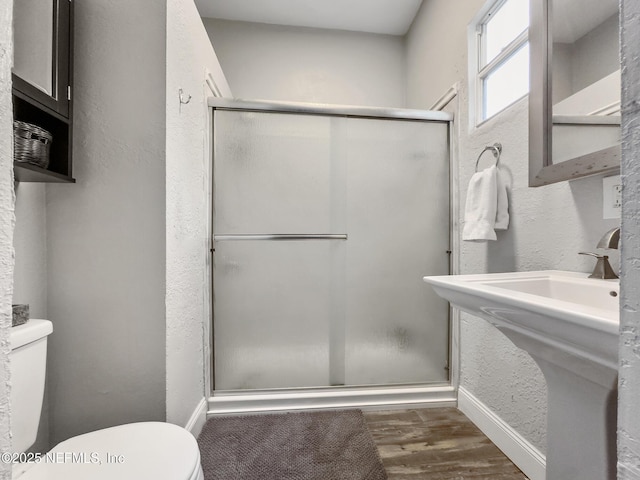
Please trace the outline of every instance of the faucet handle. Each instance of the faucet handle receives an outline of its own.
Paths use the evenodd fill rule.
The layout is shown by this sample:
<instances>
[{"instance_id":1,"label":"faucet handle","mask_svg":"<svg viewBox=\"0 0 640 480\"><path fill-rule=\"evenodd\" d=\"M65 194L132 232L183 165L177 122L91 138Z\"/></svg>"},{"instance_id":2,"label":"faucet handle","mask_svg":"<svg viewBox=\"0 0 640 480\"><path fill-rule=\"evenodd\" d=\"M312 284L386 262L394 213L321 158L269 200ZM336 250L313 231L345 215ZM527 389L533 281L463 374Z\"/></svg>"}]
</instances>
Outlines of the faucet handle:
<instances>
[{"instance_id":1,"label":"faucet handle","mask_svg":"<svg viewBox=\"0 0 640 480\"><path fill-rule=\"evenodd\" d=\"M591 252L577 252L581 255L587 255L592 256L598 259L608 259L608 257L607 255L603 255Z\"/></svg>"},{"instance_id":2,"label":"faucet handle","mask_svg":"<svg viewBox=\"0 0 640 480\"><path fill-rule=\"evenodd\" d=\"M588 255L597 258L597 261L592 274L588 278L611 279L617 279L618 277L613 270L608 260L609 257L606 255L601 255L596 253L590 252L579 252L579 254L584 255Z\"/></svg>"}]
</instances>

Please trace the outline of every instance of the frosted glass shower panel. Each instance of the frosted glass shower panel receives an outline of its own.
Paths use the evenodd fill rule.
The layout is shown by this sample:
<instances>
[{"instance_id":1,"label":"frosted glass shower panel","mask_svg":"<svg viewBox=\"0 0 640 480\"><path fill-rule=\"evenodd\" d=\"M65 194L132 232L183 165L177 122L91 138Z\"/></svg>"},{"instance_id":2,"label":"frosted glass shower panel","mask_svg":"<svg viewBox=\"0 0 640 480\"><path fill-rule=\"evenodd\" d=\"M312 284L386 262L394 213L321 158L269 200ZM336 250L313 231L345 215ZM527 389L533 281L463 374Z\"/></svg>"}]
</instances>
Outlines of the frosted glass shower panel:
<instances>
[{"instance_id":1,"label":"frosted glass shower panel","mask_svg":"<svg viewBox=\"0 0 640 480\"><path fill-rule=\"evenodd\" d=\"M424 287L422 277L426 275L445 275L449 273L449 163L448 130L447 124L390 120L349 119L348 208L347 294L346 355L346 384L353 385L446 382L448 378L448 303Z\"/></svg>"},{"instance_id":2,"label":"frosted glass shower panel","mask_svg":"<svg viewBox=\"0 0 640 480\"><path fill-rule=\"evenodd\" d=\"M403 384L444 384L448 381L449 304L424 287L423 276L449 274L449 141L447 122L374 118L321 113L311 114L215 109L214 114L214 304L213 325L214 389L218 391Z\"/></svg>"},{"instance_id":3,"label":"frosted glass shower panel","mask_svg":"<svg viewBox=\"0 0 640 480\"><path fill-rule=\"evenodd\" d=\"M344 161L343 123L345 119L322 116L216 110L214 120L214 207L214 232L227 234L240 233L328 233L334 230L344 234L344 169L347 165Z\"/></svg>"},{"instance_id":4,"label":"frosted glass shower panel","mask_svg":"<svg viewBox=\"0 0 640 480\"><path fill-rule=\"evenodd\" d=\"M214 328L215 390L226 390L329 386L330 362L331 312L334 305L344 303L344 291L336 291L332 284L334 273L333 256L340 257L339 249L344 248L344 243L321 241L262 242L237 241L218 243L216 247L214 274L215 297L214 302Z\"/></svg>"}]
</instances>

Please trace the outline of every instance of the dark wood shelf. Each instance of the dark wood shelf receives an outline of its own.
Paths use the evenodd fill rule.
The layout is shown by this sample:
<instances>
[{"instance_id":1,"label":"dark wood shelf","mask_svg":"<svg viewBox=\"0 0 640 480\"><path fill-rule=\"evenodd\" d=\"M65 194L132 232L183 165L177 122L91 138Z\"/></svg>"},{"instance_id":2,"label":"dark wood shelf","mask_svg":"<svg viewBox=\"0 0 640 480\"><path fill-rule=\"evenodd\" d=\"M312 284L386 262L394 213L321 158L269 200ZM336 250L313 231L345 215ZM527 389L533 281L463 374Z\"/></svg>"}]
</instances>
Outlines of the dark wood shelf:
<instances>
[{"instance_id":1,"label":"dark wood shelf","mask_svg":"<svg viewBox=\"0 0 640 480\"><path fill-rule=\"evenodd\" d=\"M15 180L19 182L38 182L61 183L75 183L75 179L69 176L54 172L32 164L19 162L14 162L14 172Z\"/></svg>"},{"instance_id":2,"label":"dark wood shelf","mask_svg":"<svg viewBox=\"0 0 640 480\"><path fill-rule=\"evenodd\" d=\"M50 154L50 161L47 169L26 163L14 162L15 179L20 182L75 182L72 176L71 137L72 130L70 120L55 112L14 88L13 93L14 119L37 125L51 133L53 137Z\"/></svg>"},{"instance_id":3,"label":"dark wood shelf","mask_svg":"<svg viewBox=\"0 0 640 480\"><path fill-rule=\"evenodd\" d=\"M42 103L37 99L25 93L20 89L25 85L29 84L15 75L12 75L12 93L14 97L14 103L16 96L21 101L31 105L37 108L46 114L60 121L69 123L69 118L52 109L48 106ZM31 87L32 90L35 87Z\"/></svg>"}]
</instances>

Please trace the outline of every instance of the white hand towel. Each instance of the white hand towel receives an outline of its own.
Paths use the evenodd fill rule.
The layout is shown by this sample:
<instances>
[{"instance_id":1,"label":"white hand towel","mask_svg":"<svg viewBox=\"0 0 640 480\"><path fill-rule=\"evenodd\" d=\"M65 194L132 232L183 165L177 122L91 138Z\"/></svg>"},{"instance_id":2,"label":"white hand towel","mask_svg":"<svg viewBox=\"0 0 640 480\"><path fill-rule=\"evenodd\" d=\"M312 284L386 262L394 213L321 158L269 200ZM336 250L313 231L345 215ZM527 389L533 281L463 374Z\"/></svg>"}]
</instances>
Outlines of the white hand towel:
<instances>
[{"instance_id":1,"label":"white hand towel","mask_svg":"<svg viewBox=\"0 0 640 480\"><path fill-rule=\"evenodd\" d=\"M507 230L509 225L508 198L506 184L499 169L496 169L497 187L497 208L495 224L494 228L497 230Z\"/></svg>"},{"instance_id":2,"label":"white hand towel","mask_svg":"<svg viewBox=\"0 0 640 480\"><path fill-rule=\"evenodd\" d=\"M482 171L475 173L470 180L466 199L464 225L462 238L466 241L484 241L497 239L494 229L496 219L498 198L497 189L497 170L494 165Z\"/></svg>"}]
</instances>

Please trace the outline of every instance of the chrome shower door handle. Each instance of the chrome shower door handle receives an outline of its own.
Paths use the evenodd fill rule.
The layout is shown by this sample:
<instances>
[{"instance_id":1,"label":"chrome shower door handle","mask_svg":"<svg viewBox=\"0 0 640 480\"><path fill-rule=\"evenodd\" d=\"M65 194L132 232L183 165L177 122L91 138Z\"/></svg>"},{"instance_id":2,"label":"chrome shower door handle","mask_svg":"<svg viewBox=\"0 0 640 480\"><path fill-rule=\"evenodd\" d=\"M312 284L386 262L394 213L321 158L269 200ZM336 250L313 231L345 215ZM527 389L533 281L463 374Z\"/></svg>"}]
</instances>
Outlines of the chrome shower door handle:
<instances>
[{"instance_id":1,"label":"chrome shower door handle","mask_svg":"<svg viewBox=\"0 0 640 480\"><path fill-rule=\"evenodd\" d=\"M311 240L348 240L348 234L213 234L213 241L230 241L247 240L288 241Z\"/></svg>"}]
</instances>

